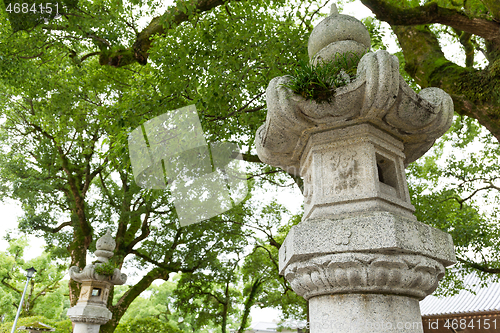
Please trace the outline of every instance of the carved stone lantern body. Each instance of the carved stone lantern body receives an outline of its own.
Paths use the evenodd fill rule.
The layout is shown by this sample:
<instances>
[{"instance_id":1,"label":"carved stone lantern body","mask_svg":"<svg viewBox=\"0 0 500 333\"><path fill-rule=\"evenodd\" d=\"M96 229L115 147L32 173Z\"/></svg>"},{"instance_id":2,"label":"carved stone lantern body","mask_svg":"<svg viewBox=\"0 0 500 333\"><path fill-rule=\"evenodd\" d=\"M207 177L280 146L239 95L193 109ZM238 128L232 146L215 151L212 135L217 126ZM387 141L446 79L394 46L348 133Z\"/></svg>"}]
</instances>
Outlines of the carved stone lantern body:
<instances>
[{"instance_id":1,"label":"carved stone lantern body","mask_svg":"<svg viewBox=\"0 0 500 333\"><path fill-rule=\"evenodd\" d=\"M112 314L107 308L107 304L110 291L113 285L121 285L126 282L127 276L121 273L119 269L115 268L112 275L107 275L99 274L95 267L108 263L109 259L113 254L116 244L108 231L105 235L98 240L96 244L97 249L96 254L98 257L95 263L88 265L82 270L75 266L71 267L69 271L70 277L74 280L81 283L81 289L79 298L77 304L73 307L69 309L67 313L74 324L73 333L98 333L101 325L103 325L111 319Z\"/></svg>"},{"instance_id":2,"label":"carved stone lantern body","mask_svg":"<svg viewBox=\"0 0 500 333\"><path fill-rule=\"evenodd\" d=\"M357 68L357 78L345 86L337 88L333 101L320 103L295 94L285 86L290 77L279 77L271 81L266 92L268 111L266 123L258 129L256 139L257 152L261 160L304 178L304 213L302 221L291 229L280 249L279 258L280 273L289 281L294 291L309 301L310 333L376 333L423 332L418 302L434 291L445 272L444 268L456 262L451 236L418 221L414 216L404 172L405 166L422 156L451 125L454 105L449 95L437 88L427 88L416 94L400 76L398 59L385 51L368 52L370 38L366 28L354 18L338 14L334 5L331 14L314 29L309 40L309 53L311 64L332 60L338 53L362 55Z\"/></svg>"},{"instance_id":3,"label":"carved stone lantern body","mask_svg":"<svg viewBox=\"0 0 500 333\"><path fill-rule=\"evenodd\" d=\"M302 155L300 174L305 178L304 197L304 220L311 219L328 218L365 211L389 211L405 216L412 216L414 208L411 204L405 177L403 161L405 157L403 153L403 144L392 136L369 124L358 124L311 135Z\"/></svg>"}]
</instances>

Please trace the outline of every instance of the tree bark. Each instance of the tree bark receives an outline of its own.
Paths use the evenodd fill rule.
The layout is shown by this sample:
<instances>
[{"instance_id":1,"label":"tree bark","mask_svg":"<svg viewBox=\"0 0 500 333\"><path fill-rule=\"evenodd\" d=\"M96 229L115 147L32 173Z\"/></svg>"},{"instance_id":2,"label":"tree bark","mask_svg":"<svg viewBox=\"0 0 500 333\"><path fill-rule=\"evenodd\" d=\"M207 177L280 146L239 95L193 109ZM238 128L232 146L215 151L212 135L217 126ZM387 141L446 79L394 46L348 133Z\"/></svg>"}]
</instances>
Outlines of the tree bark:
<instances>
[{"instance_id":1,"label":"tree bark","mask_svg":"<svg viewBox=\"0 0 500 333\"><path fill-rule=\"evenodd\" d=\"M468 116L477 119L479 123L487 128L496 138L500 143L500 103L498 93L500 86L500 59L496 60L494 64L484 70L462 67L446 59L439 45L439 41L427 26L391 26L397 37L403 51L406 63L405 69L408 73L422 88L429 87L439 87L451 95L454 101L455 111L459 114Z\"/></svg>"},{"instance_id":2,"label":"tree bark","mask_svg":"<svg viewBox=\"0 0 500 333\"><path fill-rule=\"evenodd\" d=\"M260 288L263 282L261 278L257 278L252 284L252 286L249 294L244 306L244 310L241 323L237 333L244 333L246 328L251 308L255 303L255 299Z\"/></svg>"},{"instance_id":3,"label":"tree bark","mask_svg":"<svg viewBox=\"0 0 500 333\"><path fill-rule=\"evenodd\" d=\"M115 305L111 305L112 299L111 301L112 295L111 293L108 302L108 308L112 313L112 319L100 328L100 333L113 333L118 325L120 320L132 302L144 291L151 285L154 280L159 279L168 280L168 276L171 271L163 270L159 268L155 268L149 272L136 284L129 289L118 301Z\"/></svg>"},{"instance_id":4,"label":"tree bark","mask_svg":"<svg viewBox=\"0 0 500 333\"><path fill-rule=\"evenodd\" d=\"M485 18L473 17L469 17L464 13L453 9L441 7L436 3L430 3L423 6L408 8L404 8L401 4L395 5L387 3L383 0L361 0L363 4L369 8L374 13L378 19L386 22L392 25L403 25L407 26L439 23L445 25L480 36L490 41L500 42L500 36L499 32L500 26L500 22L491 21Z\"/></svg>"},{"instance_id":5,"label":"tree bark","mask_svg":"<svg viewBox=\"0 0 500 333\"><path fill-rule=\"evenodd\" d=\"M156 17L150 22L148 26L139 33L131 48L121 49L114 51L110 51L106 49L101 50L99 61L101 65L107 65L115 67L120 67L128 65L132 63L137 62L142 65L146 65L149 55L149 51L153 42L151 38L157 35L164 35L171 29L188 20L194 15L198 13L208 11L216 7L229 2L229 0L181 0L177 2L175 7L170 7L163 15Z\"/></svg>"}]
</instances>

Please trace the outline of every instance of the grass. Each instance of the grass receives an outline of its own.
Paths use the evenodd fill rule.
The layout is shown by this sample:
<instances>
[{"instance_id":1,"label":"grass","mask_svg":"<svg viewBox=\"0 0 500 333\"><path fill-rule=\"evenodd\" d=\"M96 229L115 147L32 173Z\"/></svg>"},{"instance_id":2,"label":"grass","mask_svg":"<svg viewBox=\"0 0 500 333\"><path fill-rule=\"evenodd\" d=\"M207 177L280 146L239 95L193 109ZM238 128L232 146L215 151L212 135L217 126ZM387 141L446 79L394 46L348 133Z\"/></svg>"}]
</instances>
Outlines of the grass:
<instances>
[{"instance_id":1,"label":"grass","mask_svg":"<svg viewBox=\"0 0 500 333\"><path fill-rule=\"evenodd\" d=\"M337 53L332 61L326 62L321 62L317 65L312 65L305 61L301 61L293 71L292 77L288 83L283 85L291 90L295 93L300 95L307 100L311 99L320 102L333 102L336 89L346 85L356 78L357 66L361 58L364 54L360 56L353 52L343 53L344 54Z\"/></svg>"}]
</instances>

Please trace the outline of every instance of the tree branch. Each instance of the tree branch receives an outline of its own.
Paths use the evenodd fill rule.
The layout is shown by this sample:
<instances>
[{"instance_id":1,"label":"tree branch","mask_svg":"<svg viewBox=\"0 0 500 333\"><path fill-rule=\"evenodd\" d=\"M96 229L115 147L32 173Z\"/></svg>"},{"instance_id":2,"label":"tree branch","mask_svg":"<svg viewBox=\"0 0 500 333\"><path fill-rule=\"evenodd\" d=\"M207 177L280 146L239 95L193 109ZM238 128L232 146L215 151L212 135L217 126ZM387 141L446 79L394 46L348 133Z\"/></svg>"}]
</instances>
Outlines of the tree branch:
<instances>
[{"instance_id":1,"label":"tree branch","mask_svg":"<svg viewBox=\"0 0 500 333\"><path fill-rule=\"evenodd\" d=\"M493 42L500 43L500 23L481 18L475 17L471 18L464 13L453 9L441 7L434 2L422 6L411 8L401 8L401 6L389 4L382 0L361 0L363 4L376 14L377 19L384 21L392 25L420 25L438 23L445 25L480 36Z\"/></svg>"},{"instance_id":2,"label":"tree branch","mask_svg":"<svg viewBox=\"0 0 500 333\"><path fill-rule=\"evenodd\" d=\"M500 104L496 97L500 84L500 80L488 70L479 70L462 67L446 59L440 47L438 39L428 26L391 26L396 34L405 58L405 70L422 88L431 87L438 87L446 91L453 98L455 111L459 114L476 118L480 124L484 126L500 141Z\"/></svg>"},{"instance_id":3,"label":"tree branch","mask_svg":"<svg viewBox=\"0 0 500 333\"><path fill-rule=\"evenodd\" d=\"M21 294L22 292L13 286L8 283L4 281L5 279L6 278L2 279L1 283L5 286L12 290L16 291L17 293Z\"/></svg>"},{"instance_id":4,"label":"tree branch","mask_svg":"<svg viewBox=\"0 0 500 333\"><path fill-rule=\"evenodd\" d=\"M247 154L242 154L243 160L249 162L259 163L263 163L257 155Z\"/></svg>"},{"instance_id":5,"label":"tree branch","mask_svg":"<svg viewBox=\"0 0 500 333\"><path fill-rule=\"evenodd\" d=\"M128 65L132 63L137 62L142 65L146 65L149 55L149 51L153 42L152 37L156 35L165 35L167 31L190 19L193 14L208 11L216 7L229 2L229 0L178 0L175 7L171 7L162 15L154 18L145 29L140 32L136 40L131 48L118 50L114 51L102 50L99 61L101 65L107 65L115 67L120 67Z\"/></svg>"},{"instance_id":6,"label":"tree branch","mask_svg":"<svg viewBox=\"0 0 500 333\"><path fill-rule=\"evenodd\" d=\"M131 250L135 245L149 236L150 232L149 225L148 221L149 221L150 212L148 209L145 214L141 228L141 234L132 241L127 247L128 250Z\"/></svg>"},{"instance_id":7,"label":"tree branch","mask_svg":"<svg viewBox=\"0 0 500 333\"><path fill-rule=\"evenodd\" d=\"M71 221L67 221L67 222L62 223L58 226L55 228L51 228L48 230L52 233L56 233L60 231L62 229L67 226L71 226Z\"/></svg>"},{"instance_id":8,"label":"tree branch","mask_svg":"<svg viewBox=\"0 0 500 333\"><path fill-rule=\"evenodd\" d=\"M466 266L470 267L483 272L493 274L500 274L500 268L493 268L476 263L460 258L457 257L457 260L462 263Z\"/></svg>"}]
</instances>

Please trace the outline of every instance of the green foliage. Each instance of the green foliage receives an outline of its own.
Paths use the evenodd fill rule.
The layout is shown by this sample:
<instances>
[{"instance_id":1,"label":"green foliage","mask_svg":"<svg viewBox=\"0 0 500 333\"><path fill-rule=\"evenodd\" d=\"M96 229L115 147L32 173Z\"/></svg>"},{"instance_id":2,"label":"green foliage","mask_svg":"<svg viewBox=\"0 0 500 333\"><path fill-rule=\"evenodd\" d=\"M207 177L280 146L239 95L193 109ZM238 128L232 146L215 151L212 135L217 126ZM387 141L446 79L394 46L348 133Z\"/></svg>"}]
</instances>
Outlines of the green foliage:
<instances>
[{"instance_id":1,"label":"green foliage","mask_svg":"<svg viewBox=\"0 0 500 333\"><path fill-rule=\"evenodd\" d=\"M49 326L55 328L55 333L70 333L73 331L72 324L70 319L61 320L61 321L56 320L47 318L43 316L32 316L30 317L23 317L18 320L16 327L24 326L28 324L31 324L36 322L40 322ZM13 321L4 321L0 326L0 333L10 333L13 325Z\"/></svg>"},{"instance_id":2,"label":"green foliage","mask_svg":"<svg viewBox=\"0 0 500 333\"><path fill-rule=\"evenodd\" d=\"M25 213L19 224L20 230L44 237L52 252L61 258L71 258L72 264L85 266L87 254L95 250L95 240L109 227L117 238L117 248L113 263L123 269L139 268L145 277L137 282L111 306L114 320L100 328L102 332L111 332L135 296L141 294L156 279L166 280L172 272L185 272L201 279L216 276L214 283L225 283L224 277L230 278L232 272L228 269L218 275L217 270L227 264L224 257L234 253L243 253L252 232L244 229L253 208L246 202L209 221L180 228L170 192L140 189L136 184L131 169L127 142L128 134L143 123L173 109L190 104L196 104L207 142L232 141L252 155L255 132L265 119L265 89L270 79L289 71L296 61L306 53L307 31L298 25L294 16L282 10L285 4L294 13L308 6L312 15L315 3L273 1L231 2L207 12L193 14L192 19L172 27L165 36L155 36L147 66L132 63L124 69L100 65L109 55L130 56L126 51L137 35L132 26L143 15L155 15L162 10L160 1L136 1L132 3L80 0L78 15L63 16L44 26L13 34L6 13L0 13L0 109L5 120L0 127L0 196L20 201ZM268 179L284 183L290 180L275 175L277 169L256 163L248 169L257 176L251 176L251 184L258 186ZM227 319L237 321L243 296L235 284L230 296L233 306ZM222 325L219 307L213 304L214 313L204 312L209 321ZM169 323L171 315L158 305L150 311ZM198 319L194 316L183 315L185 327L194 327ZM69 291L76 300L79 293L78 286L72 285ZM187 14L192 9L190 5L182 8ZM195 284L184 289L198 290ZM42 51L41 57L29 57Z\"/></svg>"},{"instance_id":3,"label":"green foliage","mask_svg":"<svg viewBox=\"0 0 500 333\"><path fill-rule=\"evenodd\" d=\"M183 324L188 324L197 331L204 328L213 327L221 327L222 331L226 331L229 325L233 326L237 319L241 314L237 304L242 304L242 296L237 287L238 279L238 269L239 260L229 260L214 262L209 271L182 274L174 293L175 297L175 305L181 313L188 314L193 314L191 321Z\"/></svg>"},{"instance_id":4,"label":"green foliage","mask_svg":"<svg viewBox=\"0 0 500 333\"><path fill-rule=\"evenodd\" d=\"M398 59L399 63L399 70L400 74L408 85L417 93L422 89L408 73L405 69L405 59L403 54L401 51L394 54Z\"/></svg>"},{"instance_id":5,"label":"green foliage","mask_svg":"<svg viewBox=\"0 0 500 333\"><path fill-rule=\"evenodd\" d=\"M385 35L381 27L381 22L375 18L372 17L368 17L361 20L367 29L370 35L371 39L371 48L373 51L382 50L386 50L387 48L382 39Z\"/></svg>"},{"instance_id":6,"label":"green foliage","mask_svg":"<svg viewBox=\"0 0 500 333\"><path fill-rule=\"evenodd\" d=\"M456 254L460 261L454 269L449 270L437 293L446 295L453 294L464 288L462 281L464 275L474 270L484 279L490 277L488 270L500 269L500 233L499 216L500 192L496 184L500 174L500 167L497 162L500 151L498 143L493 140L490 134L485 133L476 122L469 118L456 117L451 129L434 147L431 153L409 166L409 189L418 220L449 233L453 238Z\"/></svg>"},{"instance_id":7,"label":"green foliage","mask_svg":"<svg viewBox=\"0 0 500 333\"><path fill-rule=\"evenodd\" d=\"M174 293L180 275L175 275L172 279L172 281L166 281L159 285L152 285L131 303L129 308L123 317L122 320L130 322L130 321L145 318L153 317L163 321L164 322L169 322L173 325L178 323L181 314L177 312L174 304L175 300ZM115 286L114 300L113 303L116 303L120 298L129 288L128 286Z\"/></svg>"},{"instance_id":8,"label":"green foliage","mask_svg":"<svg viewBox=\"0 0 500 333\"><path fill-rule=\"evenodd\" d=\"M317 65L312 65L304 61L299 61L298 66L294 68L289 82L284 85L307 100L311 99L320 102L332 102L337 88L341 87L346 85L356 78L357 66L361 57L357 54L353 52L343 54L337 53L333 59L329 61L319 61Z\"/></svg>"},{"instance_id":9,"label":"green foliage","mask_svg":"<svg viewBox=\"0 0 500 333\"><path fill-rule=\"evenodd\" d=\"M114 270L118 267L111 262L103 263L98 262L96 263L95 264L94 269L96 273L102 275L111 276L114 274Z\"/></svg>"},{"instance_id":10,"label":"green foliage","mask_svg":"<svg viewBox=\"0 0 500 333\"><path fill-rule=\"evenodd\" d=\"M160 332L165 333L180 333L182 332L170 324L153 317L147 318L140 318L136 319L126 320L120 323L117 327L115 331L117 333L156 333Z\"/></svg>"},{"instance_id":11,"label":"green foliage","mask_svg":"<svg viewBox=\"0 0 500 333\"><path fill-rule=\"evenodd\" d=\"M292 227L300 222L302 214L290 216L287 223L278 223L277 233L274 237L270 227L266 233L267 237L257 241L251 254L246 257L242 268L243 280L245 283L245 287L248 291L253 283L257 278L262 281L261 291L255 296L255 304L262 308L275 308L281 310L285 319L294 319L305 320L307 313L307 302L293 291L288 283L283 276L279 275L278 269L279 257L278 252L280 247L289 231ZM264 213L271 214L274 218L268 215L268 221L283 221L283 211L275 204L270 204Z\"/></svg>"},{"instance_id":12,"label":"green foliage","mask_svg":"<svg viewBox=\"0 0 500 333\"><path fill-rule=\"evenodd\" d=\"M47 318L56 320L65 315L64 311L69 304L65 304L64 298L65 288L60 286L60 282L64 275L66 270L66 266L55 262L52 254L44 252L39 256L28 261L23 260L24 251L28 244L25 238L9 239L9 247L6 252L0 252L0 298L0 314L5 316L7 320L13 319L17 311L17 303L18 305L26 282L25 270L30 267L34 267L37 271L34 276L30 281L21 314L21 316L25 316L42 315Z\"/></svg>"},{"instance_id":13,"label":"green foliage","mask_svg":"<svg viewBox=\"0 0 500 333\"><path fill-rule=\"evenodd\" d=\"M77 4L78 0L72 0L54 1L50 3L42 0L29 0L24 1L16 0L3 0L5 10L8 15L11 26L14 33L19 31L32 29L38 25L42 24L46 20L52 20L60 13L68 12L68 9L72 8Z\"/></svg>"},{"instance_id":14,"label":"green foliage","mask_svg":"<svg viewBox=\"0 0 500 333\"><path fill-rule=\"evenodd\" d=\"M77 11L14 34L7 12L0 10L0 108L3 120L0 131L0 197L19 200L25 213L19 224L21 230L44 237L52 254L84 267L88 252L95 250L95 240L109 226L117 236L116 266L140 268L146 277L128 288L129 294L117 287L112 309L114 321L101 328L102 333L110 333L129 305L132 311L123 316L128 326L119 329L138 331L139 317L151 318L152 330L159 331L175 328L200 332L210 329L240 324L245 308L253 303L281 308L287 316L304 317L306 304L276 272L277 251L288 229L301 218L295 217L282 227L283 209L274 203L259 212L247 202L209 221L183 228L179 226L172 198L168 192L140 189L133 179L127 145L128 132L168 110L195 103L207 140L236 142L249 155L254 154L254 134L266 117L265 88L272 78L298 70L304 98L331 100L335 88L354 78L355 66L343 66L348 78L331 69L295 68L297 60L305 58L309 25L322 2L276 1L229 2L210 11L195 13L191 3L184 3L176 9L189 17L189 21L171 25L164 35L154 36L147 65L132 63L124 68L111 67L131 62L133 53L130 48L139 34L134 22L163 14L162 1L136 0L127 2L106 0L79 0ZM440 153L413 166L412 193L420 219L455 234L461 256L470 250L479 256L484 245L493 256L486 261L495 268L497 257L496 227L487 220L496 220L495 210L487 217L472 200L462 202L479 182L472 174L490 181L497 169L490 159L477 155L463 161L451 156L447 168L439 163L444 144L439 144ZM78 298L78 287L67 291L60 288L39 298L30 311L58 319L68 305L67 292ZM249 169L252 186L260 186L269 180L281 185L289 181L270 166L255 163ZM254 250L240 270L235 268L234 253L243 253L249 242L248 224L265 232L265 239L253 242ZM11 254L0 257L0 274L12 274L12 281L22 281L21 266ZM380 22L368 19L366 23L371 34L373 49L383 49ZM464 147L478 132L472 124L465 131L456 128L461 137L452 139L454 145ZM173 272L184 272L174 286L147 289L154 279L167 280ZM10 309L19 296L0 287L0 309ZM479 0L451 4L469 14L483 13ZM494 95L497 85L487 86L488 80L471 81L471 88L486 89ZM414 89L419 88L405 70L404 56L399 52L401 74ZM494 157L499 153L489 138L483 138L488 147L483 152ZM452 185L435 189L442 177L459 179ZM390 2L411 7L419 6L421 1ZM472 96L482 103L488 98L476 89ZM152 294L148 297L132 298L146 290ZM168 23L162 19L155 20L154 28ZM15 245L11 253L21 253L22 245ZM451 1L438 1L449 9ZM120 62L107 63L115 55ZM411 76L418 72L413 64ZM261 280L262 286L252 289Z\"/></svg>"}]
</instances>

